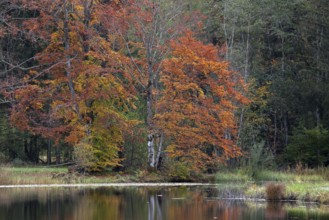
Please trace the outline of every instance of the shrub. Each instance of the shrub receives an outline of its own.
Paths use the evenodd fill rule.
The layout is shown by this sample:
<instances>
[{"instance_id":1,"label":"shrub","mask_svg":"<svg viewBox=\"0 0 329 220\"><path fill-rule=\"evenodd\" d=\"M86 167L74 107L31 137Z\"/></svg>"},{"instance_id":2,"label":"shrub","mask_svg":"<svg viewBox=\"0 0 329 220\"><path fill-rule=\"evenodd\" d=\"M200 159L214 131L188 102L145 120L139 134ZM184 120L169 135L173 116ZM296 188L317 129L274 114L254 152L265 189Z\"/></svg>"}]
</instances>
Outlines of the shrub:
<instances>
[{"instance_id":1,"label":"shrub","mask_svg":"<svg viewBox=\"0 0 329 220\"><path fill-rule=\"evenodd\" d=\"M302 168L302 165L310 167L318 167L324 166L329 164L329 130L328 130L320 126L312 129L308 129L300 127L293 131L293 135L290 139L290 143L287 146L284 153L286 162L288 161L293 164L296 164L296 168Z\"/></svg>"},{"instance_id":2,"label":"shrub","mask_svg":"<svg viewBox=\"0 0 329 220\"><path fill-rule=\"evenodd\" d=\"M191 180L191 169L189 165L185 162L179 161L172 160L174 161L169 161L171 162L167 164L167 174L171 181L187 181Z\"/></svg>"},{"instance_id":3,"label":"shrub","mask_svg":"<svg viewBox=\"0 0 329 220\"><path fill-rule=\"evenodd\" d=\"M268 184L267 184L265 189L266 195L266 199L269 200L273 201L274 200L282 200L284 197L285 189L285 185L281 183L270 183Z\"/></svg>"}]
</instances>

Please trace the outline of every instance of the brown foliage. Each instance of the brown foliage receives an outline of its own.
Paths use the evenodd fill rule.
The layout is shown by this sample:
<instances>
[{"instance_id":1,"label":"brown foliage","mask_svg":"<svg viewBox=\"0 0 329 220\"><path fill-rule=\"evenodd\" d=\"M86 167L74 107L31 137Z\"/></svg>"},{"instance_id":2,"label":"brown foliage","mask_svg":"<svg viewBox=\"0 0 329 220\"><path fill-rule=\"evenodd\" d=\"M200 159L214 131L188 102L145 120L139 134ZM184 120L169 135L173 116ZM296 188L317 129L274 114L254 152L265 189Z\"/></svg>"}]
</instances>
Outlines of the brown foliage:
<instances>
[{"instance_id":1,"label":"brown foliage","mask_svg":"<svg viewBox=\"0 0 329 220\"><path fill-rule=\"evenodd\" d=\"M161 81L164 87L157 105L158 112L155 116L155 123L165 132L167 137L170 137L171 142L167 149L168 155L188 162L196 169L202 168L213 163L219 162L223 163L227 158L231 158L241 155L240 149L235 144L234 137L236 130L234 112L238 105L249 102L243 95L244 85L238 74L229 70L229 63L219 60L217 48L211 45L206 45L194 38L191 32L187 32L185 36L176 41L171 41L172 53L172 57L164 61Z\"/></svg>"}]
</instances>

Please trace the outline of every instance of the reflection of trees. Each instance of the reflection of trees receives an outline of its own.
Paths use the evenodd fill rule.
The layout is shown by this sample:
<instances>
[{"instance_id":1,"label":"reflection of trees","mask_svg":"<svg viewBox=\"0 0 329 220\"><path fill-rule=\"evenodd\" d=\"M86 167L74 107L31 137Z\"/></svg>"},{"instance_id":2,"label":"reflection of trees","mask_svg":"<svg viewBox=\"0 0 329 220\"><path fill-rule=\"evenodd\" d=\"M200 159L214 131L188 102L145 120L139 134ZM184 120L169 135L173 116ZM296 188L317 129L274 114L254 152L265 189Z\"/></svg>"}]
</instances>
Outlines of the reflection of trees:
<instances>
[{"instance_id":1,"label":"reflection of trees","mask_svg":"<svg viewBox=\"0 0 329 220\"><path fill-rule=\"evenodd\" d=\"M266 220L267 219L269 220L274 219L286 219L286 210L284 208L284 203L276 202L268 202L266 206L265 213Z\"/></svg>"},{"instance_id":2,"label":"reflection of trees","mask_svg":"<svg viewBox=\"0 0 329 220\"><path fill-rule=\"evenodd\" d=\"M226 220L237 219L241 219L241 216L264 216L264 207L262 213L257 209L251 209L243 203L235 201L218 200L216 199L210 200L206 199L216 194L211 191L198 189L194 190L185 187L169 188L142 188L119 188L75 189L39 189L34 191L28 190L20 190L13 192L1 193L0 198L3 199L0 204L0 219L11 220L16 220L20 219L29 220L81 220L98 219L155 220L162 220L166 219L170 220L183 219L195 220L210 219L214 218ZM268 207L267 214L274 216L271 212L271 207Z\"/></svg>"},{"instance_id":3,"label":"reflection of trees","mask_svg":"<svg viewBox=\"0 0 329 220\"><path fill-rule=\"evenodd\" d=\"M162 216L161 197L161 196L156 194L150 194L148 200L148 220L161 220L163 219Z\"/></svg>"},{"instance_id":4,"label":"reflection of trees","mask_svg":"<svg viewBox=\"0 0 329 220\"><path fill-rule=\"evenodd\" d=\"M0 192L1 196L0 197L1 201L0 206L0 219L7 220L45 220L43 219L52 220L60 220L64 219L63 216L72 216L73 212L78 206L75 201L79 201L78 196L78 191L74 189L51 189L39 188L38 190L28 189L14 189L6 190L2 189Z\"/></svg>"},{"instance_id":5,"label":"reflection of trees","mask_svg":"<svg viewBox=\"0 0 329 220\"><path fill-rule=\"evenodd\" d=\"M223 201L218 201L218 208L216 211L216 217L218 217L220 219L236 219L236 218L242 211L243 210L240 204L235 201L232 201L227 200Z\"/></svg>"},{"instance_id":6,"label":"reflection of trees","mask_svg":"<svg viewBox=\"0 0 329 220\"><path fill-rule=\"evenodd\" d=\"M4 190L0 190L0 220L91 220L95 219L114 220L167 220L186 219L190 220L217 219L227 220L252 219L287 219L291 216L307 217L318 215L320 210L315 210L311 213L303 208L297 211L295 206L291 207L278 203L262 203L246 202L234 200L219 200L213 197L219 193L214 192L184 187L150 188L137 187L135 188L108 188L86 189L58 189L18 190L14 191ZM322 219L329 219L328 210L322 214Z\"/></svg>"}]
</instances>

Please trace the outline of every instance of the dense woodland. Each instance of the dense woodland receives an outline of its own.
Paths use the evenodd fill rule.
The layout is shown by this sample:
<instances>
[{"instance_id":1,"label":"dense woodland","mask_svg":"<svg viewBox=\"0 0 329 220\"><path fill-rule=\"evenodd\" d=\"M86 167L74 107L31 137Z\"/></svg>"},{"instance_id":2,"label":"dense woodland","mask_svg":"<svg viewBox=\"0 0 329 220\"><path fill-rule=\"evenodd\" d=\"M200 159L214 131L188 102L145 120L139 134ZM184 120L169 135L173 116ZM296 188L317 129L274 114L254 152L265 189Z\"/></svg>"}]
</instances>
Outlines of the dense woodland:
<instances>
[{"instance_id":1,"label":"dense woodland","mask_svg":"<svg viewBox=\"0 0 329 220\"><path fill-rule=\"evenodd\" d=\"M216 172L220 167L284 168L298 164L311 167L329 166L329 3L324 0L163 0L0 0L0 163L59 164L71 162L79 168L90 171L153 169L163 173L184 172L191 174L202 172Z\"/></svg>"}]
</instances>

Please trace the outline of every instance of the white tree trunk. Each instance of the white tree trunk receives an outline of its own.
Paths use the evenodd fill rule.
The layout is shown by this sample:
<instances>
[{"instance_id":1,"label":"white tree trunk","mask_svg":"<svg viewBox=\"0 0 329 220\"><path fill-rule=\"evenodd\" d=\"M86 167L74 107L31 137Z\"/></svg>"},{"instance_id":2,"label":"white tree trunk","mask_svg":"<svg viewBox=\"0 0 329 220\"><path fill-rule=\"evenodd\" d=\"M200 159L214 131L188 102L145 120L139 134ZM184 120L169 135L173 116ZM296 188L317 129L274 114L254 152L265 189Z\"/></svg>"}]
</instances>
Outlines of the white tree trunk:
<instances>
[{"instance_id":1,"label":"white tree trunk","mask_svg":"<svg viewBox=\"0 0 329 220\"><path fill-rule=\"evenodd\" d=\"M150 167L153 168L155 167L155 158L154 141L154 136L153 134L149 134L148 137L148 162Z\"/></svg>"},{"instance_id":2,"label":"white tree trunk","mask_svg":"<svg viewBox=\"0 0 329 220\"><path fill-rule=\"evenodd\" d=\"M158 146L157 146L158 148L157 155L155 163L155 168L157 169L159 166L160 158L162 153L163 143L163 139L164 137L163 133L160 133L159 138Z\"/></svg>"},{"instance_id":3,"label":"white tree trunk","mask_svg":"<svg viewBox=\"0 0 329 220\"><path fill-rule=\"evenodd\" d=\"M155 214L155 202L154 197L152 194L150 197L149 195L148 202L148 220L154 220Z\"/></svg>"}]
</instances>

